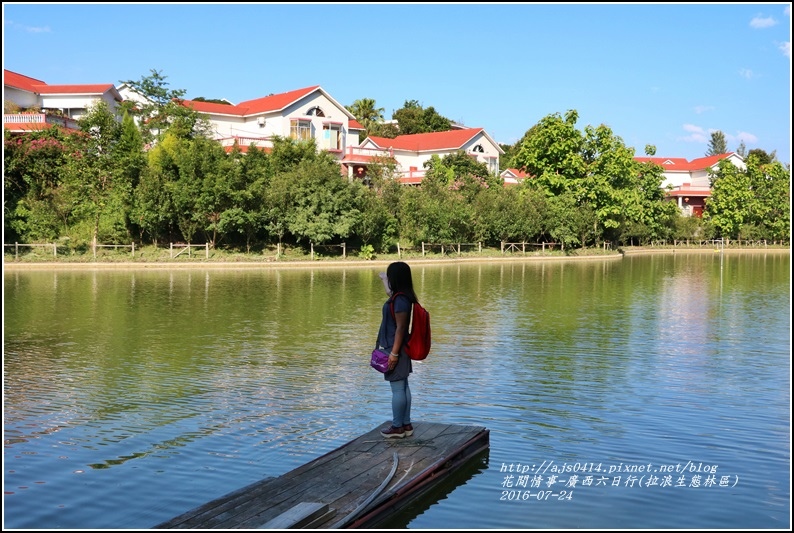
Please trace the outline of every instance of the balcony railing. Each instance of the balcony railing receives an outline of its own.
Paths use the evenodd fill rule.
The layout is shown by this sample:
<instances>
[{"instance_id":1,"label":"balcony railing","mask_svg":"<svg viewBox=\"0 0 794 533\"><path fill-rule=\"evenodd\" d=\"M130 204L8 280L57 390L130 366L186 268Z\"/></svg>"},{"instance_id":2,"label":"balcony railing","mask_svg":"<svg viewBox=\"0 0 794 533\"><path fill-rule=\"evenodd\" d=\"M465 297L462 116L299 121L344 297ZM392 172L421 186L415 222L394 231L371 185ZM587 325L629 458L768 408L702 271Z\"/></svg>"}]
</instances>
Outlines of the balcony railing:
<instances>
[{"instance_id":1,"label":"balcony railing","mask_svg":"<svg viewBox=\"0 0 794 533\"><path fill-rule=\"evenodd\" d=\"M4 114L3 120L4 124L49 124L56 125L71 129L78 129L78 125L76 120L66 117L61 117L49 114L41 113L19 113L15 114Z\"/></svg>"},{"instance_id":2,"label":"balcony railing","mask_svg":"<svg viewBox=\"0 0 794 533\"><path fill-rule=\"evenodd\" d=\"M46 114L38 114L26 113L24 114L4 114L4 123L44 123L46 119Z\"/></svg>"},{"instance_id":3,"label":"balcony railing","mask_svg":"<svg viewBox=\"0 0 794 533\"><path fill-rule=\"evenodd\" d=\"M223 147L233 146L236 140L239 147L247 147L253 144L257 147L263 148L270 148L273 146L270 137L247 137L239 136L237 137L229 137L217 139Z\"/></svg>"},{"instance_id":4,"label":"balcony railing","mask_svg":"<svg viewBox=\"0 0 794 533\"><path fill-rule=\"evenodd\" d=\"M352 146L348 146L345 152L345 156L356 157L360 157L362 156L370 158L374 157L389 158L393 158L393 150L389 149L378 149Z\"/></svg>"},{"instance_id":5,"label":"balcony railing","mask_svg":"<svg viewBox=\"0 0 794 533\"><path fill-rule=\"evenodd\" d=\"M424 178L427 170L418 170L410 169L407 171L403 171L399 176L399 180L401 184L408 185L419 185Z\"/></svg>"}]
</instances>

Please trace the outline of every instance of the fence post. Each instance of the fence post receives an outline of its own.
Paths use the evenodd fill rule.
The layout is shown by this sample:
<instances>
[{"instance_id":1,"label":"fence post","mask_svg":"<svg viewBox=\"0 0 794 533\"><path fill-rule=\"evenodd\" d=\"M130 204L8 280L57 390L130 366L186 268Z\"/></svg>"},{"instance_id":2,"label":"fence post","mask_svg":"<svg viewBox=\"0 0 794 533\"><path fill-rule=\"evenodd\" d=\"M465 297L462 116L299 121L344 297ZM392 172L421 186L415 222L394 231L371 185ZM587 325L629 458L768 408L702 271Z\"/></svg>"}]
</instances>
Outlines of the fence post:
<instances>
[{"instance_id":1,"label":"fence post","mask_svg":"<svg viewBox=\"0 0 794 533\"><path fill-rule=\"evenodd\" d=\"M133 241L131 246L132 248L132 256L134 259L135 253L135 248L134 241Z\"/></svg>"},{"instance_id":2,"label":"fence post","mask_svg":"<svg viewBox=\"0 0 794 533\"><path fill-rule=\"evenodd\" d=\"M18 258L18 242L15 242L15 260L19 259Z\"/></svg>"},{"instance_id":3,"label":"fence post","mask_svg":"<svg viewBox=\"0 0 794 533\"><path fill-rule=\"evenodd\" d=\"M209 245L207 241L205 244L206 255L205 253L205 257L208 261L209 255Z\"/></svg>"},{"instance_id":4,"label":"fence post","mask_svg":"<svg viewBox=\"0 0 794 533\"><path fill-rule=\"evenodd\" d=\"M346 257L346 243L342 243L343 257L344 260Z\"/></svg>"},{"instance_id":5,"label":"fence post","mask_svg":"<svg viewBox=\"0 0 794 533\"><path fill-rule=\"evenodd\" d=\"M401 258L401 251L399 241L397 244L398 258Z\"/></svg>"},{"instance_id":6,"label":"fence post","mask_svg":"<svg viewBox=\"0 0 794 533\"><path fill-rule=\"evenodd\" d=\"M457 248L458 255L459 257L461 253L460 248L460 244L459 242Z\"/></svg>"},{"instance_id":7,"label":"fence post","mask_svg":"<svg viewBox=\"0 0 794 533\"><path fill-rule=\"evenodd\" d=\"M173 258L173 243L170 243L169 256L169 258Z\"/></svg>"},{"instance_id":8,"label":"fence post","mask_svg":"<svg viewBox=\"0 0 794 533\"><path fill-rule=\"evenodd\" d=\"M57 257L57 243L53 242L53 249L54 257Z\"/></svg>"},{"instance_id":9,"label":"fence post","mask_svg":"<svg viewBox=\"0 0 794 533\"><path fill-rule=\"evenodd\" d=\"M422 242L422 255L424 258L425 254L425 249L424 242Z\"/></svg>"},{"instance_id":10,"label":"fence post","mask_svg":"<svg viewBox=\"0 0 794 533\"><path fill-rule=\"evenodd\" d=\"M310 242L310 259L313 260L314 258L313 245L314 244Z\"/></svg>"},{"instance_id":11,"label":"fence post","mask_svg":"<svg viewBox=\"0 0 794 533\"><path fill-rule=\"evenodd\" d=\"M481 254L482 252L482 242L478 242L478 253Z\"/></svg>"},{"instance_id":12,"label":"fence post","mask_svg":"<svg viewBox=\"0 0 794 533\"><path fill-rule=\"evenodd\" d=\"M504 256L504 241L500 241L500 246L501 252Z\"/></svg>"}]
</instances>

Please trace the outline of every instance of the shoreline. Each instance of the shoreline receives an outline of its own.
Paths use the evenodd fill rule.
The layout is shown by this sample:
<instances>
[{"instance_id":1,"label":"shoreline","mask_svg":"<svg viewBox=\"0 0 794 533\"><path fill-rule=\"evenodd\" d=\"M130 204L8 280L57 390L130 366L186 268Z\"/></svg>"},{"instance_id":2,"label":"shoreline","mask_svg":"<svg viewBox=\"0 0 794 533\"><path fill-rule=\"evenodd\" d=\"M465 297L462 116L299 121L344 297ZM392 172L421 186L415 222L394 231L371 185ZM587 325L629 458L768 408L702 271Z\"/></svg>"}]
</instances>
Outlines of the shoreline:
<instances>
[{"instance_id":1,"label":"shoreline","mask_svg":"<svg viewBox=\"0 0 794 533\"><path fill-rule=\"evenodd\" d=\"M479 257L408 258L340 260L272 261L232 261L158 262L129 261L125 262L45 262L4 261L3 266L4 270L123 270L134 269L151 270L208 269L243 269L262 268L266 269L319 268L369 268L386 266L392 262L401 260L413 266L465 263L500 263L509 262L600 261L622 259L627 256L657 254L711 254L715 253L736 254L761 253L790 254L790 248L775 248L717 249L713 248L693 249L652 249L648 248L627 250L606 254L599 254L576 256L545 255L541 256Z\"/></svg>"}]
</instances>

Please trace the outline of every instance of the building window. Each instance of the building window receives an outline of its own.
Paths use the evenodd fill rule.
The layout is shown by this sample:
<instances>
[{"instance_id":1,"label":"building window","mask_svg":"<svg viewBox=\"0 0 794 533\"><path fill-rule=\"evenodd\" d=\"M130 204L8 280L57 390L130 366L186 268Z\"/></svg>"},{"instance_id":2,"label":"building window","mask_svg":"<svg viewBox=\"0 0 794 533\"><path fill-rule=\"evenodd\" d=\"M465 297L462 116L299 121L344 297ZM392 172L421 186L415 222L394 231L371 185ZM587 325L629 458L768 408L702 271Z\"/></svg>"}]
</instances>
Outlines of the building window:
<instances>
[{"instance_id":1,"label":"building window","mask_svg":"<svg viewBox=\"0 0 794 533\"><path fill-rule=\"evenodd\" d=\"M311 124L310 120L298 119L291 119L290 124L290 138L296 140L307 140L311 139Z\"/></svg>"},{"instance_id":2,"label":"building window","mask_svg":"<svg viewBox=\"0 0 794 533\"><path fill-rule=\"evenodd\" d=\"M498 158L494 157L487 157L487 164L488 168L491 173L498 173L499 169Z\"/></svg>"},{"instance_id":3,"label":"building window","mask_svg":"<svg viewBox=\"0 0 794 533\"><path fill-rule=\"evenodd\" d=\"M478 144L479 145L474 146L472 150L472 152L477 153L484 153L484 149L483 149L482 145Z\"/></svg>"},{"instance_id":4,"label":"building window","mask_svg":"<svg viewBox=\"0 0 794 533\"><path fill-rule=\"evenodd\" d=\"M340 125L336 124L323 124L323 132L324 148L333 151L343 151L343 133Z\"/></svg>"},{"instance_id":5,"label":"building window","mask_svg":"<svg viewBox=\"0 0 794 533\"><path fill-rule=\"evenodd\" d=\"M325 117L325 115L321 108L319 106L315 106L307 111L306 115L311 116L321 117Z\"/></svg>"}]
</instances>

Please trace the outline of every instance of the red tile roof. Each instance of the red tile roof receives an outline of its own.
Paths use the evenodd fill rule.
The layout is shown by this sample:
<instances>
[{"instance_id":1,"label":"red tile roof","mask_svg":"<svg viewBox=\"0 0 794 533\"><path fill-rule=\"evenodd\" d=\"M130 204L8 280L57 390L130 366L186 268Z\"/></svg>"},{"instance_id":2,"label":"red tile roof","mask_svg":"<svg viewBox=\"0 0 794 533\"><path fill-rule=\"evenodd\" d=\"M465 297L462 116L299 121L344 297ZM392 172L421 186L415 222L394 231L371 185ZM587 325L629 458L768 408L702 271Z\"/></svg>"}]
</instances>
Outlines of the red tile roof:
<instances>
[{"instance_id":1,"label":"red tile roof","mask_svg":"<svg viewBox=\"0 0 794 533\"><path fill-rule=\"evenodd\" d=\"M502 173L507 172L509 172L514 175L517 179L522 179L527 177L528 175L525 171L514 168L508 168Z\"/></svg>"},{"instance_id":2,"label":"red tile roof","mask_svg":"<svg viewBox=\"0 0 794 533\"><path fill-rule=\"evenodd\" d=\"M417 151L454 150L460 149L468 142L478 134L483 131L483 128L467 128L469 129L453 130L442 132L424 133L398 136L394 138L377 137L371 136L367 138L377 145L377 147L385 149L390 148L401 150Z\"/></svg>"},{"instance_id":3,"label":"red tile roof","mask_svg":"<svg viewBox=\"0 0 794 533\"><path fill-rule=\"evenodd\" d=\"M227 115L242 116L246 114L243 109L238 106L198 101L183 100L183 105L191 108L200 113L206 113Z\"/></svg>"},{"instance_id":4,"label":"red tile roof","mask_svg":"<svg viewBox=\"0 0 794 533\"><path fill-rule=\"evenodd\" d=\"M104 93L115 89L114 84L72 84L54 85L43 84L34 86L35 90L41 94L83 94L87 93L94 94L104 94Z\"/></svg>"},{"instance_id":5,"label":"red tile roof","mask_svg":"<svg viewBox=\"0 0 794 533\"><path fill-rule=\"evenodd\" d=\"M36 92L35 85L46 85L46 83L42 81L4 69L4 85L15 88L25 90L31 92Z\"/></svg>"},{"instance_id":6,"label":"red tile roof","mask_svg":"<svg viewBox=\"0 0 794 533\"><path fill-rule=\"evenodd\" d=\"M43 94L103 94L109 91L114 93L114 97L120 100L120 96L117 92L113 84L72 84L50 85L45 82L4 69L4 85L34 93Z\"/></svg>"},{"instance_id":7,"label":"red tile roof","mask_svg":"<svg viewBox=\"0 0 794 533\"><path fill-rule=\"evenodd\" d=\"M38 122L40 123L4 123L4 129L14 132L39 131L49 129L57 126L49 123Z\"/></svg>"},{"instance_id":8,"label":"red tile roof","mask_svg":"<svg viewBox=\"0 0 794 533\"><path fill-rule=\"evenodd\" d=\"M684 158L671 158L651 157L643 156L633 158L637 161L642 162L651 162L661 166L668 172L689 172L709 169L724 159L730 158L735 152L727 152L727 153L703 157L688 161Z\"/></svg>"},{"instance_id":9,"label":"red tile roof","mask_svg":"<svg viewBox=\"0 0 794 533\"><path fill-rule=\"evenodd\" d=\"M280 111L317 90L321 88L319 85L314 86L282 93L242 102L234 106L213 103L184 100L183 104L192 108L201 113L223 114L241 116Z\"/></svg>"},{"instance_id":10,"label":"red tile roof","mask_svg":"<svg viewBox=\"0 0 794 533\"><path fill-rule=\"evenodd\" d=\"M351 129L358 129L363 130L365 129L363 125L356 120L352 119L348 121L348 128Z\"/></svg>"}]
</instances>

